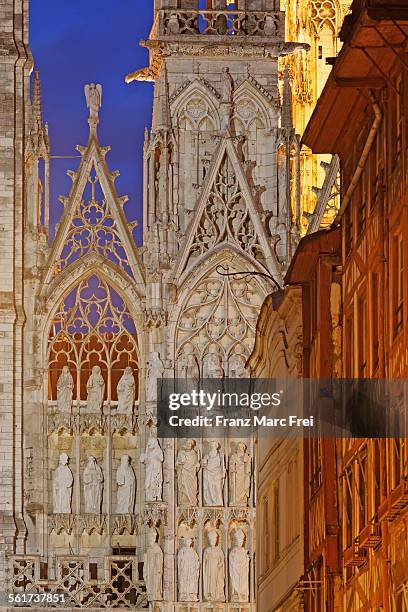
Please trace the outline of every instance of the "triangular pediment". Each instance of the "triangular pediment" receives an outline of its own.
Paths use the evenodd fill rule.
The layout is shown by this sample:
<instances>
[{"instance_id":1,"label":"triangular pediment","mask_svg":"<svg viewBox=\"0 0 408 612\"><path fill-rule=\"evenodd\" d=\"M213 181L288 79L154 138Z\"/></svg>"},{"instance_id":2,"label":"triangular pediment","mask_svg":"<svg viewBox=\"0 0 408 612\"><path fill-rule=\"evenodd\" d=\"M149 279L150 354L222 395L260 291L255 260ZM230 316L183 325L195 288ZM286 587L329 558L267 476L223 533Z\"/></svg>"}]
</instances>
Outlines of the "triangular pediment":
<instances>
[{"instance_id":1,"label":"triangular pediment","mask_svg":"<svg viewBox=\"0 0 408 612\"><path fill-rule=\"evenodd\" d=\"M68 173L73 182L69 196L61 199L64 209L49 256L45 283L49 284L55 275L63 271L74 263L80 263L87 260L92 254L96 254L110 262L138 284L144 284L143 265L138 254L132 233L135 223L128 222L123 210L127 197L118 197L114 182L119 173L111 173L104 159L109 147L101 147L95 134L91 134L87 147L77 147L83 157L77 171Z\"/></svg>"},{"instance_id":2,"label":"triangular pediment","mask_svg":"<svg viewBox=\"0 0 408 612\"><path fill-rule=\"evenodd\" d=\"M198 265L209 255L228 246L233 250L242 254L255 266L269 273L280 283L281 277L281 269L271 245L250 187L231 136L227 134L220 142L215 152L193 215L187 235L176 265L175 278L182 281L185 275Z\"/></svg>"}]
</instances>

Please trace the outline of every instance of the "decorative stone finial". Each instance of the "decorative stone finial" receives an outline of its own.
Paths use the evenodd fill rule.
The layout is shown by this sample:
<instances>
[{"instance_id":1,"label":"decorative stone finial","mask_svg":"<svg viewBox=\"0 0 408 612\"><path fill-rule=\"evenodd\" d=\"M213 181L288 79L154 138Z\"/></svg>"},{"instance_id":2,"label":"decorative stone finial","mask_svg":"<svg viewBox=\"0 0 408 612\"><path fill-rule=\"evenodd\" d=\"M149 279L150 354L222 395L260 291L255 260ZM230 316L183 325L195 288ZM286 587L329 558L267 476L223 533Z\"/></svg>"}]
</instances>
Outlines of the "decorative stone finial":
<instances>
[{"instance_id":1,"label":"decorative stone finial","mask_svg":"<svg viewBox=\"0 0 408 612\"><path fill-rule=\"evenodd\" d=\"M89 109L89 119L88 121L91 128L95 128L99 121L99 109L102 103L102 86L99 84L90 83L92 84L87 84L84 88L87 105Z\"/></svg>"}]
</instances>

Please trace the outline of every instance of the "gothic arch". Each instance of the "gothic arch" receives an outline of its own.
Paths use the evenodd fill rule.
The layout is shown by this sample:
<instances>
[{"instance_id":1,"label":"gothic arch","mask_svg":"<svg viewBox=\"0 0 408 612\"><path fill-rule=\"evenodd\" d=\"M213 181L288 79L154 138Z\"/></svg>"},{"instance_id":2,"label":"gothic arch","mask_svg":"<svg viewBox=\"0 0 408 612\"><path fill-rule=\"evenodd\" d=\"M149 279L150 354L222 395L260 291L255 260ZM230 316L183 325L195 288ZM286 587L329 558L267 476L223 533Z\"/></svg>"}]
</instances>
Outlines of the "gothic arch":
<instances>
[{"instance_id":1,"label":"gothic arch","mask_svg":"<svg viewBox=\"0 0 408 612\"><path fill-rule=\"evenodd\" d=\"M44 345L44 355L48 376L48 399L56 400L56 383L63 366L68 366L74 381L74 399L81 401L86 398L86 382L93 366L98 365L101 369L106 385L106 400L109 402L117 400L116 386L126 366L131 366L137 380L140 367L140 350L136 323L128 306L127 301L105 275L91 268L72 282L68 288L54 300L55 305L46 321L43 329Z\"/></svg>"},{"instance_id":2,"label":"gothic arch","mask_svg":"<svg viewBox=\"0 0 408 612\"><path fill-rule=\"evenodd\" d=\"M232 375L240 370L242 374L245 363L252 349L254 343L257 317L264 298L272 290L267 282L259 277L251 276L223 277L216 271L219 266L226 268L231 272L243 272L259 268L257 264L234 248L224 246L223 248L206 257L205 261L191 271L180 287L178 301L170 317L173 322L169 336L173 341L173 355L175 366L177 364L180 376L187 361L199 370L200 377L209 375L210 359L218 360L221 368L226 375Z\"/></svg>"},{"instance_id":3,"label":"gothic arch","mask_svg":"<svg viewBox=\"0 0 408 612\"><path fill-rule=\"evenodd\" d=\"M194 129L198 129L199 125L206 116L212 119L216 131L220 130L221 124L218 108L220 99L216 91L200 79L196 79L188 84L179 94L176 93L171 100L172 116L179 118L183 115L187 117Z\"/></svg>"},{"instance_id":4,"label":"gothic arch","mask_svg":"<svg viewBox=\"0 0 408 612\"><path fill-rule=\"evenodd\" d=\"M246 80L239 85L235 91L233 96L233 100L235 112L234 114L238 119L249 127L257 118L261 120L264 128L269 130L272 128L271 119L271 107L274 108L274 101L256 88L250 81Z\"/></svg>"}]
</instances>

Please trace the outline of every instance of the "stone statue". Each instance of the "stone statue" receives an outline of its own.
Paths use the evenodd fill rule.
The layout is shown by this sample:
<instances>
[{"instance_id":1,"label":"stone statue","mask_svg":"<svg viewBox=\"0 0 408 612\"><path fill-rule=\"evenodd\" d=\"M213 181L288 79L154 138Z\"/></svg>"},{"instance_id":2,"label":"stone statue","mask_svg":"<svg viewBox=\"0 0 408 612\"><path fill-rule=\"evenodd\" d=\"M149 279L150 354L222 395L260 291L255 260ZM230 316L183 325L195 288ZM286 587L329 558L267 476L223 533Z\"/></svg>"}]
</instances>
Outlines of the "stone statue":
<instances>
[{"instance_id":1,"label":"stone statue","mask_svg":"<svg viewBox=\"0 0 408 612\"><path fill-rule=\"evenodd\" d=\"M198 600L199 576L200 572L200 561L197 553L192 546L192 540L188 538L181 540L177 558L178 576L178 592L180 601L190 601L194 602Z\"/></svg>"},{"instance_id":2,"label":"stone statue","mask_svg":"<svg viewBox=\"0 0 408 612\"><path fill-rule=\"evenodd\" d=\"M239 441L236 451L230 456L229 463L229 482L230 506L241 506L246 507L248 504L248 500L250 495L251 473L251 458L247 451L245 443Z\"/></svg>"},{"instance_id":3,"label":"stone statue","mask_svg":"<svg viewBox=\"0 0 408 612\"><path fill-rule=\"evenodd\" d=\"M223 68L223 82L222 103L232 103L233 85L234 87L233 80L228 67Z\"/></svg>"},{"instance_id":4,"label":"stone statue","mask_svg":"<svg viewBox=\"0 0 408 612\"><path fill-rule=\"evenodd\" d=\"M91 374L87 382L87 411L91 413L100 412L102 408L103 404L105 387L105 383L101 373L101 368L97 365L93 366Z\"/></svg>"},{"instance_id":5,"label":"stone statue","mask_svg":"<svg viewBox=\"0 0 408 612\"><path fill-rule=\"evenodd\" d=\"M119 467L116 474L117 492L117 496L116 513L121 514L132 514L134 509L136 489L136 479L134 471L130 463L130 457L125 453L121 458Z\"/></svg>"},{"instance_id":6,"label":"stone statue","mask_svg":"<svg viewBox=\"0 0 408 612\"><path fill-rule=\"evenodd\" d=\"M243 547L245 536L242 530L238 529L233 533L233 545L229 554L229 566L230 588L230 597L232 602L247 603L249 599L249 557L248 553Z\"/></svg>"},{"instance_id":7,"label":"stone statue","mask_svg":"<svg viewBox=\"0 0 408 612\"><path fill-rule=\"evenodd\" d=\"M71 469L68 467L69 459L68 455L65 453L61 453L59 459L59 466L54 470L53 477L53 513L62 513L71 514L71 507L72 491L74 479Z\"/></svg>"},{"instance_id":8,"label":"stone statue","mask_svg":"<svg viewBox=\"0 0 408 612\"><path fill-rule=\"evenodd\" d=\"M95 514L100 514L101 510L103 488L104 476L101 468L97 463L95 457L89 455L88 461L83 474L84 504L86 513Z\"/></svg>"},{"instance_id":9,"label":"stone statue","mask_svg":"<svg viewBox=\"0 0 408 612\"><path fill-rule=\"evenodd\" d=\"M163 563L164 557L163 552L157 541L157 530L152 528L148 534L148 547L144 555L143 576L146 585L148 601L159 601L163 599L162 583L163 575Z\"/></svg>"},{"instance_id":10,"label":"stone statue","mask_svg":"<svg viewBox=\"0 0 408 612\"><path fill-rule=\"evenodd\" d=\"M146 501L157 501L162 499L163 470L162 465L164 460L164 456L158 440L154 437L150 437L148 441L145 454L141 454L140 461L146 465L145 489L146 495Z\"/></svg>"},{"instance_id":11,"label":"stone statue","mask_svg":"<svg viewBox=\"0 0 408 612\"><path fill-rule=\"evenodd\" d=\"M135 380L133 375L132 368L128 366L125 369L123 374L118 383L117 388L118 403L117 408L117 413L124 414L132 414L135 401L136 392L135 385Z\"/></svg>"},{"instance_id":12,"label":"stone statue","mask_svg":"<svg viewBox=\"0 0 408 612\"><path fill-rule=\"evenodd\" d=\"M58 409L62 412L70 412L72 407L73 392L74 384L73 378L68 367L69 366L64 366L60 375L57 382L57 403Z\"/></svg>"},{"instance_id":13,"label":"stone statue","mask_svg":"<svg viewBox=\"0 0 408 612\"><path fill-rule=\"evenodd\" d=\"M216 441L210 441L210 450L203 458L202 462L203 472L203 501L205 506L223 506L223 490L225 475L225 467L224 456L219 449L219 443Z\"/></svg>"},{"instance_id":14,"label":"stone statue","mask_svg":"<svg viewBox=\"0 0 408 612\"><path fill-rule=\"evenodd\" d=\"M157 401L157 386L158 380L163 377L164 370L164 366L161 360L158 352L153 352L150 359L148 364L147 383L146 397L147 401Z\"/></svg>"},{"instance_id":15,"label":"stone statue","mask_svg":"<svg viewBox=\"0 0 408 612\"><path fill-rule=\"evenodd\" d=\"M221 364L221 360L220 356L216 353L211 353L208 355L207 366L207 370L208 378L217 378L222 379L224 376L224 372L223 368Z\"/></svg>"},{"instance_id":16,"label":"stone statue","mask_svg":"<svg viewBox=\"0 0 408 612\"><path fill-rule=\"evenodd\" d=\"M198 486L198 482L197 475L200 468L200 461L199 456L195 448L195 440L186 439L183 450L179 451L176 461L176 468L178 480L178 503L182 505L197 506Z\"/></svg>"},{"instance_id":17,"label":"stone statue","mask_svg":"<svg viewBox=\"0 0 408 612\"><path fill-rule=\"evenodd\" d=\"M89 114L90 118L98 118L99 111L102 101L102 86L99 84L90 83L92 84L87 84L84 88L87 105L89 109Z\"/></svg>"},{"instance_id":18,"label":"stone statue","mask_svg":"<svg viewBox=\"0 0 408 612\"><path fill-rule=\"evenodd\" d=\"M204 550L203 561L203 593L206 601L225 601L225 561L223 552L217 544L218 540L218 534L216 530L212 528L208 533L209 546Z\"/></svg>"}]
</instances>

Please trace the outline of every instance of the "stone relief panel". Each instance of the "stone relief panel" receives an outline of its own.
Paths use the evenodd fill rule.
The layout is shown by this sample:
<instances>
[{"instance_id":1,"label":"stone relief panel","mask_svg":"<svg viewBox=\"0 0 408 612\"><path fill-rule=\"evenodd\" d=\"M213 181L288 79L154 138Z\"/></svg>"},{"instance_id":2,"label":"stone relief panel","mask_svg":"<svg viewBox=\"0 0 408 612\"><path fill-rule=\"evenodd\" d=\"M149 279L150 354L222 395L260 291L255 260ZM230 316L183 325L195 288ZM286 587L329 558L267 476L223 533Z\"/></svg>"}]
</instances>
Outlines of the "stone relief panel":
<instances>
[{"instance_id":1,"label":"stone relief panel","mask_svg":"<svg viewBox=\"0 0 408 612\"><path fill-rule=\"evenodd\" d=\"M93 274L80 282L61 302L54 316L50 329L48 348L49 376L49 401L56 406L59 412L70 413L73 406L89 413L101 413L105 404L124 414L131 414L138 394L138 353L136 329L128 308L118 293L97 275Z\"/></svg>"},{"instance_id":2,"label":"stone relief panel","mask_svg":"<svg viewBox=\"0 0 408 612\"><path fill-rule=\"evenodd\" d=\"M239 277L222 277L215 271L196 284L180 314L177 329L177 349L176 360L179 370L178 375L182 378L235 376L241 377L245 374L244 367L253 345L257 315L261 305L263 292L256 278L247 276ZM221 264L231 272L240 272L239 268L227 261Z\"/></svg>"}]
</instances>

